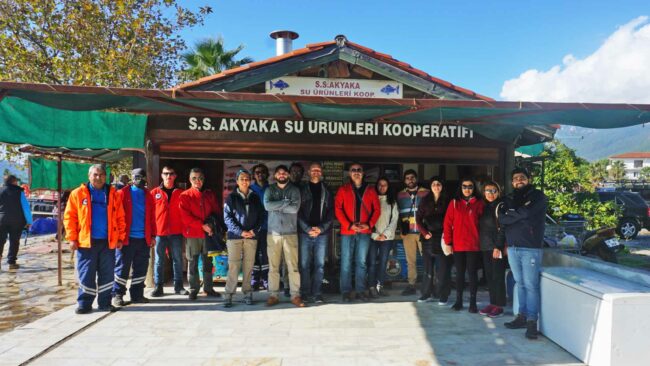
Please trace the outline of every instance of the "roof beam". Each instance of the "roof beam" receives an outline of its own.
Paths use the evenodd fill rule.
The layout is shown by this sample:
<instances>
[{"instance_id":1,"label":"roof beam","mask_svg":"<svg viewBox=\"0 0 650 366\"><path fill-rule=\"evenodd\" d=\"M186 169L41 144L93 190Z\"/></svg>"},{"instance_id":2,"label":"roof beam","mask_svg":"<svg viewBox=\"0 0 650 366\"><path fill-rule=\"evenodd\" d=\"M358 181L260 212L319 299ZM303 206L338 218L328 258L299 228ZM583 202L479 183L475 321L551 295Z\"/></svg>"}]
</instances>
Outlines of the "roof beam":
<instances>
[{"instance_id":1,"label":"roof beam","mask_svg":"<svg viewBox=\"0 0 650 366\"><path fill-rule=\"evenodd\" d=\"M296 102L290 102L291 107L294 112L295 112L297 117L301 120L304 119L304 118L299 107Z\"/></svg>"}]
</instances>

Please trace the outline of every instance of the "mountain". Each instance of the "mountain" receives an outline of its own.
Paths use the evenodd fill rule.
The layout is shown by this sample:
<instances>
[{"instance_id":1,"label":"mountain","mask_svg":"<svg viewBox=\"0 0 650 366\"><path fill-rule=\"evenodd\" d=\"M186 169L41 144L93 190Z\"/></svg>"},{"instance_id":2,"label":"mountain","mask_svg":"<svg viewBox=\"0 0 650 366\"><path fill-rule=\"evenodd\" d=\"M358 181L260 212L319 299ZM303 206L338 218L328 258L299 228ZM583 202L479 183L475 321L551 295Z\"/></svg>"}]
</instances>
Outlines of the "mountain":
<instances>
[{"instance_id":1,"label":"mountain","mask_svg":"<svg viewBox=\"0 0 650 366\"><path fill-rule=\"evenodd\" d=\"M646 152L650 151L650 124L612 129L591 129L564 125L556 132L556 138L569 147L576 150L577 155L590 161L594 161L627 152Z\"/></svg>"}]
</instances>

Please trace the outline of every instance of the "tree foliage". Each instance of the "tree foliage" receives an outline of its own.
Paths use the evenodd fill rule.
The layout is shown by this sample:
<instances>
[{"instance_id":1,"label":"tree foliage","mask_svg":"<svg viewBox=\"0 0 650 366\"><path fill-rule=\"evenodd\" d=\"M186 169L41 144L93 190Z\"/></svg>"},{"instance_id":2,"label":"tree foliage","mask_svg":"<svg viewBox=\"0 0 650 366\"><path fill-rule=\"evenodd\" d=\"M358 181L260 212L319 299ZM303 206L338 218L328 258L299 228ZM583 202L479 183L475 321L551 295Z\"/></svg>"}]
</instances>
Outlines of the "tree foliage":
<instances>
[{"instance_id":1,"label":"tree foliage","mask_svg":"<svg viewBox=\"0 0 650 366\"><path fill-rule=\"evenodd\" d=\"M650 166L646 166L648 167L643 167L640 171L639 175L639 179L648 181L649 179L650 181Z\"/></svg>"},{"instance_id":2,"label":"tree foliage","mask_svg":"<svg viewBox=\"0 0 650 366\"><path fill-rule=\"evenodd\" d=\"M607 180L608 176L607 166L609 165L609 159L602 159L589 164L589 175L593 185L598 186L605 182Z\"/></svg>"},{"instance_id":3,"label":"tree foliage","mask_svg":"<svg viewBox=\"0 0 650 366\"><path fill-rule=\"evenodd\" d=\"M619 160L616 160L611 163L609 171L609 176L612 180L616 181L620 181L624 179L625 177L625 165L623 161Z\"/></svg>"},{"instance_id":4,"label":"tree foliage","mask_svg":"<svg viewBox=\"0 0 650 366\"><path fill-rule=\"evenodd\" d=\"M182 72L182 78L185 80L194 80L219 73L225 70L253 62L253 58L247 57L237 60L236 55L245 47L241 45L232 50L226 50L224 46L224 39L220 36L215 39L207 39L197 43L192 51L188 52L182 54L182 59L186 66Z\"/></svg>"},{"instance_id":5,"label":"tree foliage","mask_svg":"<svg viewBox=\"0 0 650 366\"><path fill-rule=\"evenodd\" d=\"M559 221L564 214L575 213L582 215L587 221L589 228L596 228L604 226L616 226L618 209L612 202L600 203L592 182L592 170L590 164L585 160L576 156L574 151L555 139L552 143L547 143L541 156L545 158L544 181L544 191L549 198L549 214ZM533 181L534 185L541 186L541 169L537 166Z\"/></svg>"},{"instance_id":6,"label":"tree foliage","mask_svg":"<svg viewBox=\"0 0 650 366\"><path fill-rule=\"evenodd\" d=\"M178 31L202 23L205 15L212 10L206 6L195 12L179 5L176 0L1 0L0 4L0 79L25 82L40 82L58 84L90 85L141 88L165 88L174 84L180 67L180 54L187 48Z\"/></svg>"}]
</instances>

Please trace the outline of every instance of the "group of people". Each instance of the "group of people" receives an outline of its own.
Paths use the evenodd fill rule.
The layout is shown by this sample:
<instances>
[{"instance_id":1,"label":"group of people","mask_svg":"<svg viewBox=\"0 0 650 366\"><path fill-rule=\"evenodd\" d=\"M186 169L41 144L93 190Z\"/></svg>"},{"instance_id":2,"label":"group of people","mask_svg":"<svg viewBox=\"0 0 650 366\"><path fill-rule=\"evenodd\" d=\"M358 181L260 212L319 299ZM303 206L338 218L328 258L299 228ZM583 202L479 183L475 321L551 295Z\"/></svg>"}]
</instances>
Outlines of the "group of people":
<instances>
[{"instance_id":1,"label":"group of people","mask_svg":"<svg viewBox=\"0 0 650 366\"><path fill-rule=\"evenodd\" d=\"M505 271L507 261L517 283L519 306L517 317L505 325L510 328L527 328L526 337L536 338L539 300L539 277L546 199L542 192L533 188L527 170L515 169L512 173L513 194L503 197L499 184L491 181L483 183L481 191L473 180L462 178L456 194L446 194L444 178L437 176L431 178L426 187L419 186L417 173L411 169L404 172L404 189L394 194L388 177L380 177L374 185L365 182L363 166L359 163L349 164L349 180L333 196L323 178L323 167L318 161L308 165L308 182L302 182L303 168L297 164L291 166L279 165L274 170L275 184L268 184L269 169L261 163L251 170L241 169L235 175L236 187L224 200L223 212L213 191L204 188L205 174L198 168L191 169L189 177L191 187L184 191L175 187L176 171L168 166L162 168L162 185L150 190L146 189L146 173L141 169L132 170L132 183L118 190L106 184L106 173L100 164L89 169L89 180L71 193L65 213L65 226L68 239L77 251L77 265L80 281L77 313L90 313L92 302L97 296L100 310L114 311L126 304L123 298L130 275L130 302L143 303L150 301L143 294L150 246L155 245L154 286L151 297L163 296L163 270L166 251L172 259L174 291L195 300L200 290L199 259L202 263L203 291L207 296L222 297L212 286L212 263L205 240L220 232L208 218L223 218L228 256L228 272L223 306L233 307L240 271L243 275L241 302L252 305L254 290L268 288L267 307L280 303L281 283L294 306L303 307L308 303L323 303L322 289L325 259L334 219L340 223L340 290L343 302L364 301L387 295L385 287L387 261L399 225L408 266L408 284L401 295L416 295L416 260L418 252L423 256L424 271L418 301L446 305L451 292L451 269L456 268L456 297L451 309L458 311L464 308L463 294L466 271L469 278L469 312L494 317L502 315L506 304ZM477 268L482 260L489 288L490 304L479 310L477 306ZM189 290L183 289L182 246L184 237L188 264Z\"/></svg>"}]
</instances>

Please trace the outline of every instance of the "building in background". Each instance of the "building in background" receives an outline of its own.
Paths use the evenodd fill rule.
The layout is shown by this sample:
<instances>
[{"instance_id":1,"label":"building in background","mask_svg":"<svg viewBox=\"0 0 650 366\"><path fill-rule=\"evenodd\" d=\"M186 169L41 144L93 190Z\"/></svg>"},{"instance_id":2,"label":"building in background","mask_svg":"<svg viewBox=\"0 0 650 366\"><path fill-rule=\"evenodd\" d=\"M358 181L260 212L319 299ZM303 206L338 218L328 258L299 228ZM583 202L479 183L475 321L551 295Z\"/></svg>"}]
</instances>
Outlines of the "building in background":
<instances>
[{"instance_id":1,"label":"building in background","mask_svg":"<svg viewBox=\"0 0 650 366\"><path fill-rule=\"evenodd\" d=\"M634 180L639 180L641 175L641 170L646 167L650 167L650 152L631 152L615 155L610 157L610 162L618 161L622 161L625 165L625 179Z\"/></svg>"}]
</instances>

